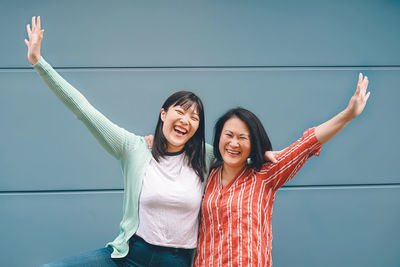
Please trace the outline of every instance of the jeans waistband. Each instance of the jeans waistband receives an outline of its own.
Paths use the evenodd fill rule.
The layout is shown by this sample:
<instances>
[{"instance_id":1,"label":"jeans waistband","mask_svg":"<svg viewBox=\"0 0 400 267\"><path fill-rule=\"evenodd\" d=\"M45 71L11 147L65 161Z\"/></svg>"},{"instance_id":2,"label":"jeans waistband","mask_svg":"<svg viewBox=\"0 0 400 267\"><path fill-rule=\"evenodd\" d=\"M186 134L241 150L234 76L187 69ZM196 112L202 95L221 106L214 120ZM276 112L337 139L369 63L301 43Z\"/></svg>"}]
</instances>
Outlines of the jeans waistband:
<instances>
[{"instance_id":1,"label":"jeans waistband","mask_svg":"<svg viewBox=\"0 0 400 267\"><path fill-rule=\"evenodd\" d=\"M194 249L179 248L163 246L155 245L149 243L139 236L135 234L131 237L130 242L140 242L146 244L146 245L151 247L154 249L156 249L166 251L170 251L174 253L174 254L179 253L192 253L196 250Z\"/></svg>"}]
</instances>

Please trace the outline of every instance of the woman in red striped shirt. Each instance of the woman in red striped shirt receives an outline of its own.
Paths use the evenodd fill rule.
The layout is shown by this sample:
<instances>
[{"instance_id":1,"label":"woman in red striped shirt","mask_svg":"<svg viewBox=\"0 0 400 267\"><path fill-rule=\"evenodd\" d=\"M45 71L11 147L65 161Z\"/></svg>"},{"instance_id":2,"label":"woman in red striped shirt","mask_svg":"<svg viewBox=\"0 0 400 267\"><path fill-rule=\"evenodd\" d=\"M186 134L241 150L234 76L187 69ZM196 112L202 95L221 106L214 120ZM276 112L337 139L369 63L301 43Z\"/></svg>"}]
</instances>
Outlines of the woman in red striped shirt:
<instances>
[{"instance_id":1,"label":"woman in red striped shirt","mask_svg":"<svg viewBox=\"0 0 400 267\"><path fill-rule=\"evenodd\" d=\"M292 178L312 155L319 155L321 146L335 135L348 123L362 113L370 93L366 91L369 80L360 73L356 91L345 110L341 112L330 120L314 128L308 129L299 140L279 153L277 157L278 163L273 164L264 160L264 151L272 150L270 141L259 119L250 111L240 108L232 109L220 118L215 126L214 153L217 162L212 169L207 184L201 210L201 222L200 237L194 262L194 266L272 266L271 254L272 250L272 232L271 223L273 202L277 190Z\"/></svg>"}]
</instances>

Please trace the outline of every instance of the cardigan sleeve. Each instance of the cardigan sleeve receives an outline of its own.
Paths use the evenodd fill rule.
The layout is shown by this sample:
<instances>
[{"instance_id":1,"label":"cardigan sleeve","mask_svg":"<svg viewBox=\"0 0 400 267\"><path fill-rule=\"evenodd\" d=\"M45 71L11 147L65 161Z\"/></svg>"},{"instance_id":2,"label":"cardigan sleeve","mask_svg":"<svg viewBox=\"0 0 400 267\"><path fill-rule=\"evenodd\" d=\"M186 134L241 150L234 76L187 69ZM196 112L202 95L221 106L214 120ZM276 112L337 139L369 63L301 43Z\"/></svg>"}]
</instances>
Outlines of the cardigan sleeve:
<instances>
[{"instance_id":1,"label":"cardigan sleeve","mask_svg":"<svg viewBox=\"0 0 400 267\"><path fill-rule=\"evenodd\" d=\"M205 145L205 155L206 165L207 173L208 175L208 171L211 166L212 163L214 163L215 159L213 151L213 146L207 143Z\"/></svg>"},{"instance_id":2,"label":"cardigan sleeve","mask_svg":"<svg viewBox=\"0 0 400 267\"><path fill-rule=\"evenodd\" d=\"M277 157L278 163L275 164L269 163L264 164L260 171L259 171L257 175L261 175L263 178L271 181L275 190L279 189L282 186L294 177L295 175L301 168L311 156L315 155L319 156L321 150L322 144L318 140L315 135L315 128L307 129L303 134L303 136L291 145L283 150Z\"/></svg>"},{"instance_id":3,"label":"cardigan sleeve","mask_svg":"<svg viewBox=\"0 0 400 267\"><path fill-rule=\"evenodd\" d=\"M129 135L136 137L136 136L121 128L114 124L90 104L84 96L64 79L41 57L37 63L33 66L42 79L51 90L75 115L77 119L81 120L91 133L106 150L113 156L119 160L129 148L131 141L139 138L128 138Z\"/></svg>"}]
</instances>

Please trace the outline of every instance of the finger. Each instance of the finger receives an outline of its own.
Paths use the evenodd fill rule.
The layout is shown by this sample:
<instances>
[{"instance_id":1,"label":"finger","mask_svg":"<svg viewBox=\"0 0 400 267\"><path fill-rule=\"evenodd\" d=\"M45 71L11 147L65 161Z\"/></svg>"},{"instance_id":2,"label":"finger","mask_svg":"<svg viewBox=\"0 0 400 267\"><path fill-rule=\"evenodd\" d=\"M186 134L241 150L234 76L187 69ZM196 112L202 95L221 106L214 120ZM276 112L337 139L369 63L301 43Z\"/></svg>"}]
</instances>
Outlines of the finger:
<instances>
[{"instance_id":1,"label":"finger","mask_svg":"<svg viewBox=\"0 0 400 267\"><path fill-rule=\"evenodd\" d=\"M31 31L30 24L27 24L27 31L29 38L31 34Z\"/></svg>"},{"instance_id":2,"label":"finger","mask_svg":"<svg viewBox=\"0 0 400 267\"><path fill-rule=\"evenodd\" d=\"M362 82L363 76L361 72L359 75L359 77L356 90L355 95L359 94L361 92Z\"/></svg>"},{"instance_id":3,"label":"finger","mask_svg":"<svg viewBox=\"0 0 400 267\"><path fill-rule=\"evenodd\" d=\"M370 92L368 92L366 96L365 102L367 102L368 99L370 95Z\"/></svg>"},{"instance_id":4,"label":"finger","mask_svg":"<svg viewBox=\"0 0 400 267\"><path fill-rule=\"evenodd\" d=\"M37 19L37 27L39 31L41 28L41 23L40 16L38 16Z\"/></svg>"},{"instance_id":5,"label":"finger","mask_svg":"<svg viewBox=\"0 0 400 267\"><path fill-rule=\"evenodd\" d=\"M360 91L360 96L361 94L364 98L365 96L367 85L368 79L365 77L367 76L365 76L360 87L361 88Z\"/></svg>"},{"instance_id":6,"label":"finger","mask_svg":"<svg viewBox=\"0 0 400 267\"><path fill-rule=\"evenodd\" d=\"M27 39L24 39L24 41L27 46L28 47L29 47L29 43Z\"/></svg>"},{"instance_id":7,"label":"finger","mask_svg":"<svg viewBox=\"0 0 400 267\"><path fill-rule=\"evenodd\" d=\"M364 95L366 91L369 83L368 77L365 81L364 88Z\"/></svg>"},{"instance_id":8,"label":"finger","mask_svg":"<svg viewBox=\"0 0 400 267\"><path fill-rule=\"evenodd\" d=\"M277 161L275 157L273 152L271 151L266 151L265 154L266 160L268 160L272 162L273 163L277 163Z\"/></svg>"},{"instance_id":9,"label":"finger","mask_svg":"<svg viewBox=\"0 0 400 267\"><path fill-rule=\"evenodd\" d=\"M33 16L32 19L32 31L34 31L36 27L36 22L35 18L37 17Z\"/></svg>"},{"instance_id":10,"label":"finger","mask_svg":"<svg viewBox=\"0 0 400 267\"><path fill-rule=\"evenodd\" d=\"M273 155L276 156L280 154L283 150L279 150L281 151L272 151Z\"/></svg>"}]
</instances>

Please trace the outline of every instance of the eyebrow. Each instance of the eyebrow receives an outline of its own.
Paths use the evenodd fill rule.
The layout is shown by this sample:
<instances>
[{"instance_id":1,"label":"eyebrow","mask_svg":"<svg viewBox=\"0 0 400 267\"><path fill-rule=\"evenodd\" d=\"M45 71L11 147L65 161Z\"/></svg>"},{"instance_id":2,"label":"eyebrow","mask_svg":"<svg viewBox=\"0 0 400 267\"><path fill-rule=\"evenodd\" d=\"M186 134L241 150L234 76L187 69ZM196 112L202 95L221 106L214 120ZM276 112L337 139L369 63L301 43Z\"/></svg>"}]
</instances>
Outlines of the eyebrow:
<instances>
[{"instance_id":1,"label":"eyebrow","mask_svg":"<svg viewBox=\"0 0 400 267\"><path fill-rule=\"evenodd\" d=\"M175 105L175 107L179 107L185 110L185 111L189 110L191 106L190 106L187 108L184 107L184 105ZM199 116L198 112L195 110L191 113L193 113L195 115ZM197 105L196 108L194 109L197 109Z\"/></svg>"},{"instance_id":2,"label":"eyebrow","mask_svg":"<svg viewBox=\"0 0 400 267\"><path fill-rule=\"evenodd\" d=\"M239 137L244 136L249 137L251 135L247 134L242 134L244 133L238 135L241 136ZM228 132L233 134L234 132L230 130L227 129L222 132Z\"/></svg>"}]
</instances>

